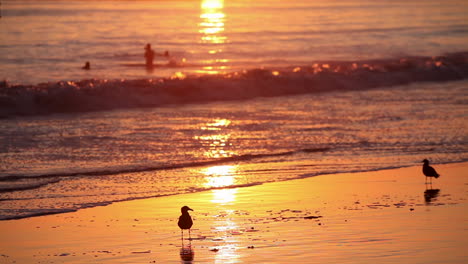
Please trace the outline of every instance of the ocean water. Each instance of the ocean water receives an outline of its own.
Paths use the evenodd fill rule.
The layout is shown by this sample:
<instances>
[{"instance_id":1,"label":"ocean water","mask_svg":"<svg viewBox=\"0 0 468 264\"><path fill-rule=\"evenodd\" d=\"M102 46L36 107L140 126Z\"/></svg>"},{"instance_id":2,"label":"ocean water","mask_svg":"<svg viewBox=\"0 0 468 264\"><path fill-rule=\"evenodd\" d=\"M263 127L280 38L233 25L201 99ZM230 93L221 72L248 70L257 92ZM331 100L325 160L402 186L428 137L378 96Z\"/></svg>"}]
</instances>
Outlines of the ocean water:
<instances>
[{"instance_id":1,"label":"ocean water","mask_svg":"<svg viewBox=\"0 0 468 264\"><path fill-rule=\"evenodd\" d=\"M0 219L22 218L37 215L72 211L119 201L223 188L231 188L340 172L355 172L418 165L424 157L435 163L468 161L467 121L468 89L468 4L464 1L273 1L206 1L2 1L0 28L0 113ZM157 53L169 52L171 58L157 57L155 69L144 68L143 47L150 42ZM85 61L91 61L91 71L82 70Z\"/></svg>"},{"instance_id":2,"label":"ocean water","mask_svg":"<svg viewBox=\"0 0 468 264\"><path fill-rule=\"evenodd\" d=\"M296 66L309 66L315 62L344 61L357 62L372 59L401 59L410 56L439 56L447 53L467 51L468 19L468 4L463 0L393 1L347 0L284 1L276 0L244 1L240 0L116 1L37 1L3 0L2 7L0 50L0 78L16 84L36 84L40 82L81 80L94 78L101 79L129 79L175 76L179 74L206 74L227 73L263 67L274 68ZM163 57L157 57L155 62L161 66L150 73L138 66L144 63L143 53L145 44L150 42L157 53L170 52L172 64ZM80 70L86 60L91 62L92 71Z\"/></svg>"}]
</instances>

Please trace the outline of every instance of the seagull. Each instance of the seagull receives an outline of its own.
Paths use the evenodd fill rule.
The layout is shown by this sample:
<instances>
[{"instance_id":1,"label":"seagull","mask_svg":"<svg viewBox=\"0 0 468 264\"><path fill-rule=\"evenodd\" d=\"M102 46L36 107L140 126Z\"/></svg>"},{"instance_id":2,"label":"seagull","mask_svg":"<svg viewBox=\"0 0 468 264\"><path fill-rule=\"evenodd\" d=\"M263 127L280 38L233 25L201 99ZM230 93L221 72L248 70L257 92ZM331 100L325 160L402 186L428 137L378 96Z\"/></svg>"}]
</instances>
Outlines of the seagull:
<instances>
[{"instance_id":1,"label":"seagull","mask_svg":"<svg viewBox=\"0 0 468 264\"><path fill-rule=\"evenodd\" d=\"M179 218L178 225L181 229L182 239L183 241L183 231L184 229L188 229L189 231L189 239L191 239L190 236L190 228L192 227L193 223L192 219L188 212L189 210L192 211L194 210L192 209L187 206L183 206L181 209L182 214Z\"/></svg>"},{"instance_id":2,"label":"seagull","mask_svg":"<svg viewBox=\"0 0 468 264\"><path fill-rule=\"evenodd\" d=\"M427 182L427 177L432 177L438 178L440 176L433 167L429 166L429 161L426 159L425 158L422 162L424 163L423 166L422 170L424 175L426 176L426 184ZM432 182L432 178L431 179L431 184Z\"/></svg>"}]
</instances>

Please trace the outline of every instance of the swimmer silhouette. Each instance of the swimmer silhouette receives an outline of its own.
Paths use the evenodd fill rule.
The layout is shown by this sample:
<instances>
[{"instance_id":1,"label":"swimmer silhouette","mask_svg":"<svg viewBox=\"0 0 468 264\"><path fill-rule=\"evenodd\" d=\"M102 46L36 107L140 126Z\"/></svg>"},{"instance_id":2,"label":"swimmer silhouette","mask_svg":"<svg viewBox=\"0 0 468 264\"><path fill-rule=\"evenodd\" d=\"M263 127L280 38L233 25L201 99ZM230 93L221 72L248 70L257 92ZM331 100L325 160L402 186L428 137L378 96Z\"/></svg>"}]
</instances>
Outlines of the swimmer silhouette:
<instances>
[{"instance_id":1,"label":"swimmer silhouette","mask_svg":"<svg viewBox=\"0 0 468 264\"><path fill-rule=\"evenodd\" d=\"M190 233L190 228L192 227L193 223L192 219L188 212L189 210L192 211L194 210L192 209L187 206L183 206L181 209L182 214L179 218L178 225L181 229L182 241L183 239L183 231L184 229L188 229L189 231L189 240L191 240Z\"/></svg>"},{"instance_id":2,"label":"swimmer silhouette","mask_svg":"<svg viewBox=\"0 0 468 264\"><path fill-rule=\"evenodd\" d=\"M427 177L430 177L430 182L432 185L432 177L436 178L436 179L440 176L433 167L429 166L429 161L426 159L424 159L423 162L424 163L423 166L422 170L424 175L426 176L426 184L427 182Z\"/></svg>"},{"instance_id":3,"label":"swimmer silhouette","mask_svg":"<svg viewBox=\"0 0 468 264\"><path fill-rule=\"evenodd\" d=\"M146 67L148 68L152 68L153 66L153 62L155 54L155 52L151 49L151 45L149 42L145 47L145 51L144 55L146 62Z\"/></svg>"},{"instance_id":4,"label":"swimmer silhouette","mask_svg":"<svg viewBox=\"0 0 468 264\"><path fill-rule=\"evenodd\" d=\"M88 61L86 61L85 65L81 68L85 70L90 70L91 69L90 66L90 62Z\"/></svg>"}]
</instances>

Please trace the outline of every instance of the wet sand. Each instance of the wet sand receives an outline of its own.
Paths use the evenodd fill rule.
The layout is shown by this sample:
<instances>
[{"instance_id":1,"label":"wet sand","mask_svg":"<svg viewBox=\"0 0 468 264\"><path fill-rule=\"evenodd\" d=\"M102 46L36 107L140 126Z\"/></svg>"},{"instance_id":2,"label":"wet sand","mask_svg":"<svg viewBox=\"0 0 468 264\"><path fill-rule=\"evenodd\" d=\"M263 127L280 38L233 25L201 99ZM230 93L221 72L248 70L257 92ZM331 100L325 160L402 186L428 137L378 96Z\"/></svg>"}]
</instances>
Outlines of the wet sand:
<instances>
[{"instance_id":1,"label":"wet sand","mask_svg":"<svg viewBox=\"0 0 468 264\"><path fill-rule=\"evenodd\" d=\"M184 263L466 263L468 259L466 248L468 241L468 173L468 163L433 165L442 176L427 186L420 166L407 168L361 173L326 175L310 178L241 188L220 190L124 202L64 214L43 216L17 220L0 221L0 263L181 263L182 259L194 259ZM182 242L177 221L182 205L188 205L196 211L191 212L194 222L190 241L186 235Z\"/></svg>"}]
</instances>

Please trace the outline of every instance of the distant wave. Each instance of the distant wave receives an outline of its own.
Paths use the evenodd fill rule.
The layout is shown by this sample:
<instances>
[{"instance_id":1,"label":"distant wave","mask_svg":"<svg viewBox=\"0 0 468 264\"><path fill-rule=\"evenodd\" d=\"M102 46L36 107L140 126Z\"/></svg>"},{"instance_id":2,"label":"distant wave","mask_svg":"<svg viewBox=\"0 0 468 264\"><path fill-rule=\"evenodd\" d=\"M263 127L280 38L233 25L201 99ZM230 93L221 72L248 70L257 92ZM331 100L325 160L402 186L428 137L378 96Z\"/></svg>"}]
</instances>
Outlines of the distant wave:
<instances>
[{"instance_id":1,"label":"distant wave","mask_svg":"<svg viewBox=\"0 0 468 264\"><path fill-rule=\"evenodd\" d=\"M233 162L249 161L251 160L272 157L293 155L299 153L303 153L324 152L330 149L328 148L305 148L307 149L302 149L291 151L275 153L259 154L249 154L229 157L212 160L177 164L162 166L132 167L106 170L84 171L80 171L57 173L34 175L20 175L0 176L0 182L10 181L16 181L26 179L57 178L79 176L95 176L112 175L128 173L134 173L152 171L176 169L205 166L209 166ZM14 191L38 188L52 182L44 182L46 183L28 185L28 187L20 185L17 188L13 187L4 188L0 187L0 192ZM54 183L58 181L54 179Z\"/></svg>"},{"instance_id":2,"label":"distant wave","mask_svg":"<svg viewBox=\"0 0 468 264\"><path fill-rule=\"evenodd\" d=\"M181 72L170 78L130 80L103 80L97 79L39 84L35 85L12 85L6 82L0 82L0 117L6 118L11 116L96 111L124 108L145 107L154 107L171 104L181 104L243 99L334 91L362 90L389 86L402 85L414 82L439 82L464 79L468 78L468 52L458 52L435 57L407 57L396 59L371 60L352 62L317 62L310 65L294 66L275 69L255 69L219 75L200 75L186 76Z\"/></svg>"}]
</instances>

